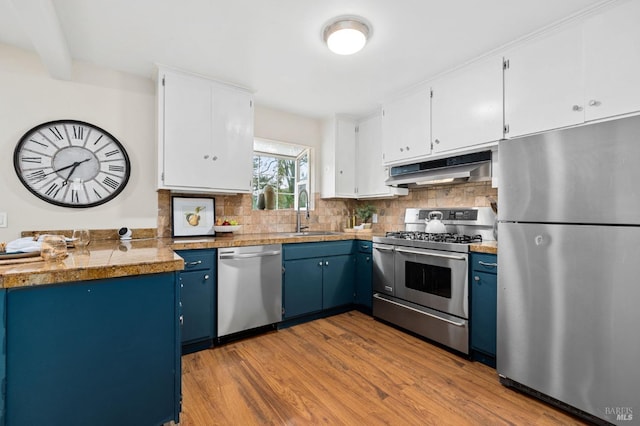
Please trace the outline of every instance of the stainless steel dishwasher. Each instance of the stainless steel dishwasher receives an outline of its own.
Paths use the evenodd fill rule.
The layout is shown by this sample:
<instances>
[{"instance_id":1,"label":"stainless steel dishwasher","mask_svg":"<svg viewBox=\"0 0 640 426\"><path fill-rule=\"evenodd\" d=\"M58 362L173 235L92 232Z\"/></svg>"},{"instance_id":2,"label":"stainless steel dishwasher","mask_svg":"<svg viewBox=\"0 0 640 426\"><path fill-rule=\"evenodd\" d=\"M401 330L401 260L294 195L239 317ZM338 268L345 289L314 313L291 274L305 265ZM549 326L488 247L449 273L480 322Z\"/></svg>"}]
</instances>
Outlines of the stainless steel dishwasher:
<instances>
[{"instance_id":1,"label":"stainless steel dishwasher","mask_svg":"<svg viewBox=\"0 0 640 426\"><path fill-rule=\"evenodd\" d=\"M280 322L282 318L282 244L267 245L226 248L218 248L218 283L217 338L235 333Z\"/></svg>"}]
</instances>

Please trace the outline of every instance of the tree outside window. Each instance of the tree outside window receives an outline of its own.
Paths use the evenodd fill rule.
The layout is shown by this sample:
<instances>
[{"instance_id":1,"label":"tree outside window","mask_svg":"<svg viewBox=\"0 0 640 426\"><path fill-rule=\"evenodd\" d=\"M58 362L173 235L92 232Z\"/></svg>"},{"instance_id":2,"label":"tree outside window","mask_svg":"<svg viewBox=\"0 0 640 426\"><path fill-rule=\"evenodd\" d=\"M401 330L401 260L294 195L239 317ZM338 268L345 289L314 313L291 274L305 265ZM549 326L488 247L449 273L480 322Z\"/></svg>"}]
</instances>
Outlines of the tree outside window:
<instances>
[{"instance_id":1,"label":"tree outside window","mask_svg":"<svg viewBox=\"0 0 640 426\"><path fill-rule=\"evenodd\" d=\"M252 184L253 190L252 208L257 210L259 195L263 192L266 185L270 185L274 189L276 202L275 209L297 209L297 195L302 188L309 190L309 149L305 147L285 144L279 142L256 140L254 144L253 171L253 180ZM262 152L258 149L267 150L270 152ZM305 199L302 204L307 204Z\"/></svg>"}]
</instances>

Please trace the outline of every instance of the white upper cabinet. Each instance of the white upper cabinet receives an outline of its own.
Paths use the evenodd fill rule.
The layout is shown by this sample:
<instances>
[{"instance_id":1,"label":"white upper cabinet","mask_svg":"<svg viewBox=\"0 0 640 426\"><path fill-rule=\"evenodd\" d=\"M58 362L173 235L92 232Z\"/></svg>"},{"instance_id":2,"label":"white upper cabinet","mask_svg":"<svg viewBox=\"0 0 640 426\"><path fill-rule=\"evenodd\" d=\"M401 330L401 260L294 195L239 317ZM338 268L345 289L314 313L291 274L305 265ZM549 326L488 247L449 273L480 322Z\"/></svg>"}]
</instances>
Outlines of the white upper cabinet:
<instances>
[{"instance_id":1,"label":"white upper cabinet","mask_svg":"<svg viewBox=\"0 0 640 426\"><path fill-rule=\"evenodd\" d=\"M504 98L506 137L512 137L583 123L584 113L582 90L583 84L581 26L574 25L561 31L527 43L506 54L504 76Z\"/></svg>"},{"instance_id":2,"label":"white upper cabinet","mask_svg":"<svg viewBox=\"0 0 640 426\"><path fill-rule=\"evenodd\" d=\"M503 63L502 56L493 56L455 71L431 82L432 94L431 105L433 154L457 150L500 140L503 136Z\"/></svg>"},{"instance_id":3,"label":"white upper cabinet","mask_svg":"<svg viewBox=\"0 0 640 426\"><path fill-rule=\"evenodd\" d=\"M585 102L585 117L587 121L640 111L640 1L635 0L621 3L614 8L586 19L584 26Z\"/></svg>"},{"instance_id":4,"label":"white upper cabinet","mask_svg":"<svg viewBox=\"0 0 640 426\"><path fill-rule=\"evenodd\" d=\"M430 87L421 86L404 96L383 104L382 131L382 143L383 161L385 165L392 164L397 164L411 160L415 160L430 155L431 151L430 139L431 135L430 98Z\"/></svg>"},{"instance_id":5,"label":"white upper cabinet","mask_svg":"<svg viewBox=\"0 0 640 426\"><path fill-rule=\"evenodd\" d=\"M356 194L355 162L356 150L356 121L351 118L337 116L325 122L323 140L321 152L322 173L321 198L355 198Z\"/></svg>"},{"instance_id":6,"label":"white upper cabinet","mask_svg":"<svg viewBox=\"0 0 640 426\"><path fill-rule=\"evenodd\" d=\"M251 191L253 147L253 102L251 93L235 87L196 76L166 69L160 69L158 79L159 150L158 187L164 189L218 193L246 193Z\"/></svg>"},{"instance_id":7,"label":"white upper cabinet","mask_svg":"<svg viewBox=\"0 0 640 426\"><path fill-rule=\"evenodd\" d=\"M382 161L382 144L381 135L382 131L381 114L379 113L363 119L358 122L356 154L356 175L357 199L370 198L382 198L408 194L408 189L392 187L385 185L385 181L388 176L388 167L383 166Z\"/></svg>"}]
</instances>

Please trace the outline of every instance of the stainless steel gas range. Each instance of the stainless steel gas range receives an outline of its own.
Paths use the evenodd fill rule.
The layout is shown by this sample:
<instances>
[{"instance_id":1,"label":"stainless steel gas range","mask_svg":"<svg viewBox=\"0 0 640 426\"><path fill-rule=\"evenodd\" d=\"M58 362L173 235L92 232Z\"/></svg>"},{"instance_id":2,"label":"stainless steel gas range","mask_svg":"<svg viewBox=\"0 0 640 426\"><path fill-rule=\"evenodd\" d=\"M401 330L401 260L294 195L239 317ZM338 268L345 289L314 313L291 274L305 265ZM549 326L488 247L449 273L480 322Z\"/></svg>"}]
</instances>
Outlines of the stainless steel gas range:
<instances>
[{"instance_id":1,"label":"stainless steel gas range","mask_svg":"<svg viewBox=\"0 0 640 426\"><path fill-rule=\"evenodd\" d=\"M437 342L465 354L469 353L468 253L470 243L494 240L493 231L495 215L490 207L477 208L407 209L405 213L405 231L388 232L384 237L373 237L374 286L373 307L373 316ZM446 233L425 233L426 222L436 210L441 213Z\"/></svg>"}]
</instances>

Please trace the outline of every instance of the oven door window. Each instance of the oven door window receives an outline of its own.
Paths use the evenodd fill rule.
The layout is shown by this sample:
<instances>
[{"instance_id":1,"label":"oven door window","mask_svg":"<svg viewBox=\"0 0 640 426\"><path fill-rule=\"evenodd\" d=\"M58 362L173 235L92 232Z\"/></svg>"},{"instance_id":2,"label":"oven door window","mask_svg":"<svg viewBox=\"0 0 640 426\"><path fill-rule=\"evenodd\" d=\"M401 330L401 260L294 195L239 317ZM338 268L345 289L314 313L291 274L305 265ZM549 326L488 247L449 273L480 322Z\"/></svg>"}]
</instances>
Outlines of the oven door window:
<instances>
[{"instance_id":1,"label":"oven door window","mask_svg":"<svg viewBox=\"0 0 640 426\"><path fill-rule=\"evenodd\" d=\"M451 299L452 291L451 268L428 264L418 263L410 261L405 261L405 286L414 290L439 296L444 298Z\"/></svg>"}]
</instances>

